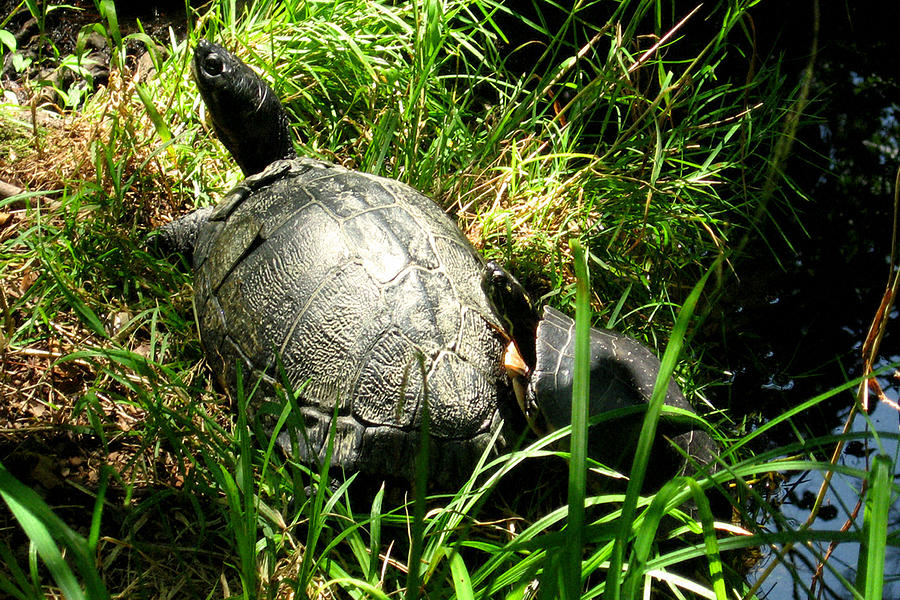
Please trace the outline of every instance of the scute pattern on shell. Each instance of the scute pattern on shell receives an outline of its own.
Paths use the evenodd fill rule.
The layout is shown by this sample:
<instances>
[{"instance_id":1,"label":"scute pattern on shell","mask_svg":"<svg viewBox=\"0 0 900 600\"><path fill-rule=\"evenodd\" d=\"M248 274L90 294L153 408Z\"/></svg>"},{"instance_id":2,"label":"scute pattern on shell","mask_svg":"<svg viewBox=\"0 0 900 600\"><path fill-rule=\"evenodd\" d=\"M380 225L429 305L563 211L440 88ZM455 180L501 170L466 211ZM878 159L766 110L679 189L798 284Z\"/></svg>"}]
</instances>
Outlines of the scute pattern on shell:
<instances>
[{"instance_id":1,"label":"scute pattern on shell","mask_svg":"<svg viewBox=\"0 0 900 600\"><path fill-rule=\"evenodd\" d=\"M590 332L591 365L590 396L590 414L599 414L632 406L644 405L651 396L657 376L659 361L651 351L636 341L618 332L593 328ZM574 321L551 307L544 307L537 337L537 364L532 378L533 402L541 407L551 426L557 428L569 424L571 417L571 394L574 372ZM670 380L667 392L666 404L690 411L691 407L674 381Z\"/></svg>"},{"instance_id":2,"label":"scute pattern on shell","mask_svg":"<svg viewBox=\"0 0 900 600\"><path fill-rule=\"evenodd\" d=\"M615 331L590 329L590 377L589 414L593 416L633 406L645 406L651 398L659 371L659 361L650 350L633 339ZM539 407L548 427L552 430L571 424L571 401L574 372L575 321L554 309L545 305L538 328L536 351L537 362L528 390L530 405ZM653 472L648 478L661 484L667 478L696 472L691 464L671 448L664 436L701 464L713 464L718 446L707 433L688 420L680 422L663 418L658 424L658 437L653 455ZM636 414L592 427L588 439L588 456L615 468L628 468L634 456L643 423L643 414ZM692 409L675 381L670 378L664 404L691 413Z\"/></svg>"},{"instance_id":3,"label":"scute pattern on shell","mask_svg":"<svg viewBox=\"0 0 900 600\"><path fill-rule=\"evenodd\" d=\"M433 449L432 471L451 480L467 472L501 422L500 414L509 392L501 362L506 340L481 288L482 262L452 221L429 199L401 183L309 159L276 161L264 172L246 179L215 208L208 223L200 231L194 256L196 279L195 299L202 340L211 366L226 390L234 390L238 364L249 381L262 377L253 405L274 399L279 383L277 359L282 361L291 387L298 391L309 446L301 434L301 459L322 457L332 415L337 407L338 425L332 464L349 469L409 477L423 414L423 390L427 390ZM289 437L282 435L278 441L287 446Z\"/></svg>"}]
</instances>

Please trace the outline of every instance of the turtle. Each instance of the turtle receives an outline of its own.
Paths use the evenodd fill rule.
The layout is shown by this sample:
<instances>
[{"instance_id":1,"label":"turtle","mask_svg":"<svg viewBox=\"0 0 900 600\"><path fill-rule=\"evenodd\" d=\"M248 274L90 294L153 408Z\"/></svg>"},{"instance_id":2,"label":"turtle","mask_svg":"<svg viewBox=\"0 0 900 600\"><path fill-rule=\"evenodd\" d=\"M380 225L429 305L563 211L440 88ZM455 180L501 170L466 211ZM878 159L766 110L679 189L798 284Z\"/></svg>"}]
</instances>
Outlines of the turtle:
<instances>
[{"instance_id":1,"label":"turtle","mask_svg":"<svg viewBox=\"0 0 900 600\"><path fill-rule=\"evenodd\" d=\"M330 468L413 481L415 456L426 420L430 439L429 482L444 487L466 479L489 445L501 451L526 428L513 391L513 381L524 382L526 415L538 404L551 428L564 426L572 403L566 391L566 369L571 370L571 348L564 335L572 320L547 306L539 319L517 281L497 264L484 261L454 222L434 201L398 181L296 155L285 109L264 79L220 45L202 39L195 48L191 68L215 131L247 177L213 207L201 208L157 230L157 247L189 257L195 274L194 307L206 359L219 385L230 397L250 396L249 407L271 430L289 395L299 410L295 423L279 431L278 444L307 464L321 464L326 457L331 426L335 426ZM605 366L593 369L591 411L647 400L660 363L650 351L624 335L594 330L591 347ZM530 375L510 378L503 358L511 341L522 350L531 367ZM609 348L609 339L634 351L622 356ZM676 385L669 390L677 406L687 405ZM617 379L616 372L630 370L641 377Z\"/></svg>"},{"instance_id":2,"label":"turtle","mask_svg":"<svg viewBox=\"0 0 900 600\"><path fill-rule=\"evenodd\" d=\"M511 341L504 362L514 385L517 399L531 426L539 435L571 425L571 404L574 369L575 323L573 319L548 305L537 311L523 285L496 260L485 262L482 286ZM650 400L661 366L660 360L651 350L632 338L613 330L590 328L590 351L589 416L594 416L629 407L646 405ZM589 432L588 456L616 469L628 468L636 447L643 416L641 412L593 427ZM659 432L677 445L696 463L713 465L718 446L689 414L661 417ZM652 483L660 483L676 475L693 474L695 470L693 463L660 438L654 446ZM670 378L666 392L665 405L693 414L692 407L675 381Z\"/></svg>"},{"instance_id":3,"label":"turtle","mask_svg":"<svg viewBox=\"0 0 900 600\"><path fill-rule=\"evenodd\" d=\"M412 481L422 425L427 417L430 445L429 480L441 486L466 478L493 438L498 449L505 446L504 416L517 409L501 362L508 339L481 286L484 262L454 222L434 201L401 182L309 158L296 158L285 108L262 78L222 46L203 40L197 44L192 61L193 74L218 136L247 176L213 208L200 209L159 229L158 246L190 257L194 273L194 306L205 357L221 388L234 398L241 392L250 397L249 408L271 430L288 394L295 395L300 422L279 432L278 444L307 464L321 464L326 455L332 420L336 421L330 468ZM246 385L238 391L238 371Z\"/></svg>"}]
</instances>

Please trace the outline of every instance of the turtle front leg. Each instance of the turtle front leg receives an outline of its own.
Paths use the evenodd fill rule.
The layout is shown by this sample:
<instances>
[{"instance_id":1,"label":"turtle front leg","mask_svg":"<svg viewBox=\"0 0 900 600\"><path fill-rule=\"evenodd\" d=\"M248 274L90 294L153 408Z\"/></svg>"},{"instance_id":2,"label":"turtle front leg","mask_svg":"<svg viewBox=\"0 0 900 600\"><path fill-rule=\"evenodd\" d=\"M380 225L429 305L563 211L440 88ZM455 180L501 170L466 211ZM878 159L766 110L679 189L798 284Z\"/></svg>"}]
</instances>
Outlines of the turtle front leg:
<instances>
[{"instance_id":1,"label":"turtle front leg","mask_svg":"<svg viewBox=\"0 0 900 600\"><path fill-rule=\"evenodd\" d=\"M200 230L207 221L213 210L213 206L207 206L196 210L157 229L151 235L150 244L160 255L180 254L193 263L193 255Z\"/></svg>"}]
</instances>

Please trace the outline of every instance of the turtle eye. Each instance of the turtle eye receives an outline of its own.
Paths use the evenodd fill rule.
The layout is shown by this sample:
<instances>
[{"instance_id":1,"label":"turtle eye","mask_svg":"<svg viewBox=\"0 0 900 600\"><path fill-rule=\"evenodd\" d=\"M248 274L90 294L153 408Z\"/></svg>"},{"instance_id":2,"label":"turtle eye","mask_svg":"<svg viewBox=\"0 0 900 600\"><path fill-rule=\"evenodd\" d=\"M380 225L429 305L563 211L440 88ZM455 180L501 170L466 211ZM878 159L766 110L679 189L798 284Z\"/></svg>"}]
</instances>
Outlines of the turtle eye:
<instances>
[{"instance_id":1,"label":"turtle eye","mask_svg":"<svg viewBox=\"0 0 900 600\"><path fill-rule=\"evenodd\" d=\"M214 77L223 74L225 70L225 64L221 56L215 53L211 53L203 59L202 68L205 74L211 77Z\"/></svg>"}]
</instances>

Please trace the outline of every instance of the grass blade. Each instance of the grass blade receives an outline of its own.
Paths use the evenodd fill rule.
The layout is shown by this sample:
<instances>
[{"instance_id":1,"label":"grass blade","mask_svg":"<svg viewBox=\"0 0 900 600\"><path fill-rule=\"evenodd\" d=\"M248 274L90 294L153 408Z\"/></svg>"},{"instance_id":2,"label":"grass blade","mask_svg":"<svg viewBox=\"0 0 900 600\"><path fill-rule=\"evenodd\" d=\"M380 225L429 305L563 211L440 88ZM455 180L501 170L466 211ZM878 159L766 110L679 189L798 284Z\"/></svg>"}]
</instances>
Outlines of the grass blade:
<instances>
[{"instance_id":1,"label":"grass blade","mask_svg":"<svg viewBox=\"0 0 900 600\"><path fill-rule=\"evenodd\" d=\"M587 422L589 417L590 335L589 277L585 250L577 240L573 240L570 244L574 260L577 282L576 310L575 361L572 389L572 408L568 490L568 537L565 547L565 559L562 563L562 578L565 588L564 597L574 599L580 597L582 552L584 528L586 477Z\"/></svg>"},{"instance_id":2,"label":"grass blade","mask_svg":"<svg viewBox=\"0 0 900 600\"><path fill-rule=\"evenodd\" d=\"M40 557L67 598L74 600L80 600L86 598L73 572L66 563L45 524L14 496L0 492L12 512L27 535Z\"/></svg>"},{"instance_id":3,"label":"grass blade","mask_svg":"<svg viewBox=\"0 0 900 600\"><path fill-rule=\"evenodd\" d=\"M382 505L385 492L385 487L383 482L372 502L370 513L370 558L366 580L372 585L378 582L379 554L379 550L381 543Z\"/></svg>"},{"instance_id":4,"label":"grass blade","mask_svg":"<svg viewBox=\"0 0 900 600\"><path fill-rule=\"evenodd\" d=\"M93 556L90 552L86 541L71 529L53 513L44 501L32 490L14 478L0 462L0 494L28 536L43 561L66 596L71 599L89 598L100 600L109 596L96 571ZM56 543L61 542L71 553L86 584L89 594L85 595L74 574L63 558Z\"/></svg>"},{"instance_id":5,"label":"grass blade","mask_svg":"<svg viewBox=\"0 0 900 600\"><path fill-rule=\"evenodd\" d=\"M450 566L453 579L454 589L458 600L474 600L475 597L469 572L461 555L455 552L450 559Z\"/></svg>"},{"instance_id":6,"label":"grass blade","mask_svg":"<svg viewBox=\"0 0 900 600\"><path fill-rule=\"evenodd\" d=\"M605 595L609 599L618 600L621 596L620 583L624 561L625 547L631 536L631 530L637 506L638 498L643 484L652 444L655 438L658 419L665 399L669 380L672 374L686 334L688 326L706 282L711 274L717 270L720 262L718 259L706 272L693 289L678 314L671 338L663 356L660 369L641 431L632 468L619 526L619 531L615 541L608 574Z\"/></svg>"},{"instance_id":7,"label":"grass blade","mask_svg":"<svg viewBox=\"0 0 900 600\"><path fill-rule=\"evenodd\" d=\"M60 292L64 296L68 303L74 310L85 326L102 339L106 339L108 336L107 332L102 322L96 314L74 291L70 289L55 268L52 267L53 262L48 260L45 264L47 270L55 281Z\"/></svg>"},{"instance_id":8,"label":"grass blade","mask_svg":"<svg viewBox=\"0 0 900 600\"><path fill-rule=\"evenodd\" d=\"M887 455L876 455L868 479L868 486L863 527L863 536L858 560L856 588L866 598L882 598L886 552L886 545L892 494L893 462Z\"/></svg>"},{"instance_id":9,"label":"grass blade","mask_svg":"<svg viewBox=\"0 0 900 600\"><path fill-rule=\"evenodd\" d=\"M422 559L425 542L424 538L426 507L426 491L429 469L430 435L430 408L428 400L428 384L424 366L423 357L419 355L419 367L422 372L422 420L420 432L418 453L415 460L416 478L413 491L413 519L411 525L411 535L406 586L406 598L412 600L418 599L422 580Z\"/></svg>"}]
</instances>

